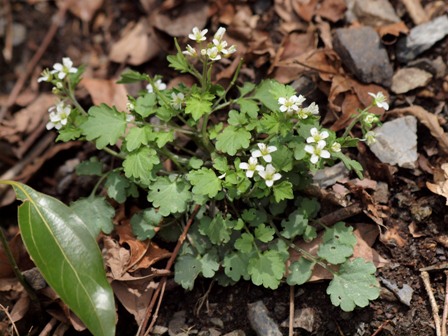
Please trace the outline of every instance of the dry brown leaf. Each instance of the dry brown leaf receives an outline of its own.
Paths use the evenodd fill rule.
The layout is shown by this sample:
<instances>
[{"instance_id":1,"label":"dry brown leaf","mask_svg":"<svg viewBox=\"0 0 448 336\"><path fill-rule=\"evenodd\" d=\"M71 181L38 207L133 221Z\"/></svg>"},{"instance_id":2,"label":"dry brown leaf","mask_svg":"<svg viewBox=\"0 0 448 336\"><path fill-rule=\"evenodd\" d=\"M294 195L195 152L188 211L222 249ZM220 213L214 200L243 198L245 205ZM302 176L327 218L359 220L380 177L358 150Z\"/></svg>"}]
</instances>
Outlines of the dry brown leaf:
<instances>
[{"instance_id":1,"label":"dry brown leaf","mask_svg":"<svg viewBox=\"0 0 448 336\"><path fill-rule=\"evenodd\" d=\"M344 0L324 0L317 9L316 14L329 20L333 22L336 22L344 18L345 13L347 9L347 8L346 4Z\"/></svg>"},{"instance_id":2,"label":"dry brown leaf","mask_svg":"<svg viewBox=\"0 0 448 336\"><path fill-rule=\"evenodd\" d=\"M404 22L400 21L400 22L395 23L379 27L378 30L379 36L380 34L381 39L384 44L389 45L393 44L397 41L400 34L406 34L409 32L409 28L406 26Z\"/></svg>"},{"instance_id":3,"label":"dry brown leaf","mask_svg":"<svg viewBox=\"0 0 448 336\"><path fill-rule=\"evenodd\" d=\"M448 205L448 163L445 163L441 165L440 169L435 169L434 172L434 182L436 183L432 183L426 182L426 185L429 190L434 193L442 196L446 198L446 205Z\"/></svg>"},{"instance_id":4,"label":"dry brown leaf","mask_svg":"<svg viewBox=\"0 0 448 336\"><path fill-rule=\"evenodd\" d=\"M58 1L57 3L60 8L63 5L68 2L69 3L68 10L78 17L82 20L88 22L92 19L96 12L103 4L103 0L78 0L76 1Z\"/></svg>"},{"instance_id":5,"label":"dry brown leaf","mask_svg":"<svg viewBox=\"0 0 448 336\"><path fill-rule=\"evenodd\" d=\"M123 248L114 240L108 236L104 236L102 240L103 242L105 252L104 256L105 264L109 268L108 277L115 279L119 279L126 273L126 269L130 259L130 253L128 249Z\"/></svg>"},{"instance_id":6,"label":"dry brown leaf","mask_svg":"<svg viewBox=\"0 0 448 336\"><path fill-rule=\"evenodd\" d=\"M105 103L110 106L116 106L119 111L126 111L127 97L127 91L125 85L116 83L116 80L112 79L107 80L105 79L97 79L85 77L80 82L80 86L84 86L91 96L92 100L95 105L100 105L101 103Z\"/></svg>"},{"instance_id":7,"label":"dry brown leaf","mask_svg":"<svg viewBox=\"0 0 448 336\"><path fill-rule=\"evenodd\" d=\"M438 142L440 149L445 153L443 154L448 154L448 135L444 131L439 122L437 116L421 107L417 105L407 107L403 108L399 108L389 111L389 113L408 114L413 115L418 118L420 122L428 128L430 132L435 138Z\"/></svg>"},{"instance_id":8,"label":"dry brown leaf","mask_svg":"<svg viewBox=\"0 0 448 336\"><path fill-rule=\"evenodd\" d=\"M125 34L116 42L112 45L109 55L110 60L114 62L121 63L125 62L132 65L141 65L154 57L159 53L161 41L157 36L153 28L145 18L142 18L135 26L130 29L127 29Z\"/></svg>"},{"instance_id":9,"label":"dry brown leaf","mask_svg":"<svg viewBox=\"0 0 448 336\"><path fill-rule=\"evenodd\" d=\"M387 229L383 232L380 232L380 236L379 238L381 242L388 246L397 246L401 248L405 246L406 246L407 242L406 241L400 234L400 232L399 225L391 221L389 221Z\"/></svg>"},{"instance_id":10,"label":"dry brown leaf","mask_svg":"<svg viewBox=\"0 0 448 336\"><path fill-rule=\"evenodd\" d=\"M196 2L184 2L179 6L175 8L176 14L173 14L173 10L158 12L151 16L151 23L158 29L165 32L171 36L175 37L186 36L190 33L194 26L200 29L204 28L208 20L209 16L208 17L209 7L206 1L198 1Z\"/></svg>"},{"instance_id":11,"label":"dry brown leaf","mask_svg":"<svg viewBox=\"0 0 448 336\"><path fill-rule=\"evenodd\" d=\"M297 1L292 1L292 6L295 13L302 19L307 22L311 22L312 19L315 14L316 7L318 2L318 0L301 0Z\"/></svg>"},{"instance_id":12,"label":"dry brown leaf","mask_svg":"<svg viewBox=\"0 0 448 336\"><path fill-rule=\"evenodd\" d=\"M30 300L29 301L29 296L24 292L19 299L14 305L13 310L12 308L10 315L12 323L13 322L17 322L21 320L25 315L28 312Z\"/></svg>"}]
</instances>

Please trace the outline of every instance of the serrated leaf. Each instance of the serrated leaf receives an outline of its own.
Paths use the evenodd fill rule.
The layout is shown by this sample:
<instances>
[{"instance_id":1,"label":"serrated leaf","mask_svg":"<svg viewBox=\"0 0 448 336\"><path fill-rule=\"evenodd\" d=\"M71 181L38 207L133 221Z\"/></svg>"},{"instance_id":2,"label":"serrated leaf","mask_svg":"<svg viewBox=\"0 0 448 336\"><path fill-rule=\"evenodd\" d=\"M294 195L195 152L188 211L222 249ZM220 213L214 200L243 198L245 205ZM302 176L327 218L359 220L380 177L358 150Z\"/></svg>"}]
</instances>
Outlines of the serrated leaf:
<instances>
[{"instance_id":1,"label":"serrated leaf","mask_svg":"<svg viewBox=\"0 0 448 336\"><path fill-rule=\"evenodd\" d=\"M202 116L211 112L212 103L213 95L201 96L198 94L194 94L186 100L185 113L190 114L195 121L199 120Z\"/></svg>"},{"instance_id":2,"label":"serrated leaf","mask_svg":"<svg viewBox=\"0 0 448 336\"><path fill-rule=\"evenodd\" d=\"M148 75L139 73L139 72L132 70L130 70L120 75L122 76L120 78L117 82L119 84L125 84L143 81L146 80L148 80Z\"/></svg>"},{"instance_id":3,"label":"serrated leaf","mask_svg":"<svg viewBox=\"0 0 448 336\"><path fill-rule=\"evenodd\" d=\"M202 275L206 278L212 278L218 270L220 265L218 262L218 258L217 253L209 252L211 253L207 253L200 259L201 265L201 271Z\"/></svg>"},{"instance_id":4,"label":"serrated leaf","mask_svg":"<svg viewBox=\"0 0 448 336\"><path fill-rule=\"evenodd\" d=\"M278 103L278 98L283 97L289 97L296 94L295 90L290 86L285 85L278 82L274 80L264 80L256 89L255 94L253 97L259 100L267 107L271 110L275 111L279 110L280 105Z\"/></svg>"},{"instance_id":5,"label":"serrated leaf","mask_svg":"<svg viewBox=\"0 0 448 336\"><path fill-rule=\"evenodd\" d=\"M198 169L201 168L204 163L203 160L199 159L195 157L191 157L188 164L189 164L190 167L194 169Z\"/></svg>"},{"instance_id":6,"label":"serrated leaf","mask_svg":"<svg viewBox=\"0 0 448 336\"><path fill-rule=\"evenodd\" d=\"M322 243L319 248L318 252L318 256L325 259L330 263L336 265L345 262L353 253L354 246L356 245L357 240L353 233L353 228L349 226L345 226L344 222L338 222L332 227L326 229L323 235L322 239Z\"/></svg>"},{"instance_id":7,"label":"serrated leaf","mask_svg":"<svg viewBox=\"0 0 448 336\"><path fill-rule=\"evenodd\" d=\"M189 72L189 67L188 62L184 55L179 52L175 55L171 55L167 56L167 59L169 63L169 67L181 72L181 73L185 73Z\"/></svg>"},{"instance_id":8,"label":"serrated leaf","mask_svg":"<svg viewBox=\"0 0 448 336\"><path fill-rule=\"evenodd\" d=\"M114 295L105 273L102 255L96 241L83 221L68 207L57 199L37 192L31 188L18 182L7 181L2 182L13 186L19 199L23 202L18 211L19 228L26 249L46 281L51 286L64 302L83 322L94 336L104 336L115 335L116 314L115 310Z\"/></svg>"},{"instance_id":9,"label":"serrated leaf","mask_svg":"<svg viewBox=\"0 0 448 336\"><path fill-rule=\"evenodd\" d=\"M189 185L184 181L180 179L171 181L168 177L158 177L156 181L149 186L148 201L152 202L153 206L159 209L159 213L163 216L167 216L171 214L185 212L187 208L188 204L191 199L191 194L189 190Z\"/></svg>"},{"instance_id":10,"label":"serrated leaf","mask_svg":"<svg viewBox=\"0 0 448 336\"><path fill-rule=\"evenodd\" d=\"M216 153L213 153L212 155L213 167L220 172L223 173L227 172L229 170L227 158L225 156L221 156Z\"/></svg>"},{"instance_id":11,"label":"serrated leaf","mask_svg":"<svg viewBox=\"0 0 448 336\"><path fill-rule=\"evenodd\" d=\"M288 172L292 170L293 166L293 154L291 150L285 146L281 145L278 145L276 151L271 154L272 156L272 162L274 166L275 166L277 170L282 171Z\"/></svg>"},{"instance_id":12,"label":"serrated leaf","mask_svg":"<svg viewBox=\"0 0 448 336\"><path fill-rule=\"evenodd\" d=\"M249 147L252 136L250 132L242 128L230 125L225 128L222 133L218 134L216 144L216 148L220 151L228 154L233 156L241 149L246 149Z\"/></svg>"},{"instance_id":13,"label":"serrated leaf","mask_svg":"<svg viewBox=\"0 0 448 336\"><path fill-rule=\"evenodd\" d=\"M228 115L228 119L227 121L229 125L237 126L241 126L247 123L247 117L243 114L245 113L239 113L238 111L234 110L230 110Z\"/></svg>"},{"instance_id":14,"label":"serrated leaf","mask_svg":"<svg viewBox=\"0 0 448 336\"><path fill-rule=\"evenodd\" d=\"M165 132L156 132L152 134L155 136L156 142L158 148L162 148L168 143L173 141L174 139L174 132L172 131L169 131Z\"/></svg>"},{"instance_id":15,"label":"serrated leaf","mask_svg":"<svg viewBox=\"0 0 448 336\"><path fill-rule=\"evenodd\" d=\"M250 277L248 271L248 265L249 259L254 253L243 253L233 252L225 255L223 262L224 270L225 274L234 281L238 281L242 278L247 281Z\"/></svg>"},{"instance_id":16,"label":"serrated leaf","mask_svg":"<svg viewBox=\"0 0 448 336\"><path fill-rule=\"evenodd\" d=\"M87 226L92 235L95 239L101 231L107 234L111 233L114 227L112 220L115 214L114 208L106 201L105 197L99 196L89 196L89 197L80 199L70 204L70 207L83 221Z\"/></svg>"},{"instance_id":17,"label":"serrated leaf","mask_svg":"<svg viewBox=\"0 0 448 336\"><path fill-rule=\"evenodd\" d=\"M293 187L291 182L287 181L282 181L279 183L277 183L273 185L274 198L277 203L283 201L281 200L289 199L293 199L294 197L293 191L292 188Z\"/></svg>"},{"instance_id":18,"label":"serrated leaf","mask_svg":"<svg viewBox=\"0 0 448 336\"><path fill-rule=\"evenodd\" d=\"M315 265L315 263L306 259L302 257L297 261L293 262L289 267L289 274L287 277L286 281L290 286L303 284L308 281L312 274L313 269Z\"/></svg>"},{"instance_id":19,"label":"serrated leaf","mask_svg":"<svg viewBox=\"0 0 448 336\"><path fill-rule=\"evenodd\" d=\"M238 87L238 89L240 92L240 96L244 96L253 91L256 85L250 82L244 82L244 83L242 87Z\"/></svg>"},{"instance_id":20,"label":"serrated leaf","mask_svg":"<svg viewBox=\"0 0 448 336\"><path fill-rule=\"evenodd\" d=\"M235 248L243 253L247 253L251 252L254 248L253 244L254 242L254 238L252 234L246 233L242 233L240 237L235 241L234 246Z\"/></svg>"},{"instance_id":21,"label":"serrated leaf","mask_svg":"<svg viewBox=\"0 0 448 336\"><path fill-rule=\"evenodd\" d=\"M119 173L114 171L107 175L105 185L106 190L107 188L107 193L109 197L115 200L119 203L124 203L128 196L138 197L138 190L135 184L131 182L127 178L123 176Z\"/></svg>"},{"instance_id":22,"label":"serrated leaf","mask_svg":"<svg viewBox=\"0 0 448 336\"><path fill-rule=\"evenodd\" d=\"M256 227L254 233L255 233L255 237L262 242L266 243L272 241L274 237L275 231L273 228L269 227L264 224L260 224L260 225Z\"/></svg>"},{"instance_id":23,"label":"serrated leaf","mask_svg":"<svg viewBox=\"0 0 448 336\"><path fill-rule=\"evenodd\" d=\"M151 92L152 93L147 93L143 96L138 97L136 101L135 107L135 111L141 116L145 118L154 113L155 112L154 107L155 106L157 101L157 97L155 93Z\"/></svg>"},{"instance_id":24,"label":"serrated leaf","mask_svg":"<svg viewBox=\"0 0 448 336\"><path fill-rule=\"evenodd\" d=\"M160 213L155 210L156 209L151 208L137 213L132 216L130 222L134 235L140 240L144 240L153 238L155 234L155 229L159 224L163 217Z\"/></svg>"},{"instance_id":25,"label":"serrated leaf","mask_svg":"<svg viewBox=\"0 0 448 336\"><path fill-rule=\"evenodd\" d=\"M89 161L84 161L80 163L75 167L77 175L85 175L90 176L88 175L100 176L102 175L103 165L103 163L98 161L98 157L93 157L88 160Z\"/></svg>"},{"instance_id":26,"label":"serrated leaf","mask_svg":"<svg viewBox=\"0 0 448 336\"><path fill-rule=\"evenodd\" d=\"M230 235L235 223L232 220L221 217L223 216L219 213L212 219L207 217L203 217L200 221L199 230L202 234L207 236L213 244L218 245L227 243L230 239Z\"/></svg>"},{"instance_id":27,"label":"serrated leaf","mask_svg":"<svg viewBox=\"0 0 448 336\"><path fill-rule=\"evenodd\" d=\"M193 186L192 192L199 195L206 195L211 198L216 196L218 192L222 189L222 181L218 178L213 170L204 167L199 170L194 170L189 172L187 176L190 182Z\"/></svg>"},{"instance_id":28,"label":"serrated leaf","mask_svg":"<svg viewBox=\"0 0 448 336\"><path fill-rule=\"evenodd\" d=\"M367 262L360 258L356 258L356 259L348 261L342 264L338 272L330 282L326 292L329 294L332 304L336 306L340 306L342 310L349 312L354 310L356 306L361 307L365 307L369 304L369 300L376 300L379 296L379 286L375 274L376 268L371 262Z\"/></svg>"},{"instance_id":29,"label":"serrated leaf","mask_svg":"<svg viewBox=\"0 0 448 336\"><path fill-rule=\"evenodd\" d=\"M68 142L69 141L75 140L81 137L82 132L81 132L80 128L72 126L73 125L67 125L58 131L59 133L56 139L56 141Z\"/></svg>"},{"instance_id":30,"label":"serrated leaf","mask_svg":"<svg viewBox=\"0 0 448 336\"><path fill-rule=\"evenodd\" d=\"M202 266L200 261L191 255L182 255L177 257L176 262L174 266L174 278L175 282L181 285L184 289L191 290L193 289L195 280L201 272Z\"/></svg>"},{"instance_id":31,"label":"serrated leaf","mask_svg":"<svg viewBox=\"0 0 448 336\"><path fill-rule=\"evenodd\" d=\"M149 127L134 127L129 130L129 131L125 138L126 142L126 149L130 152L131 152L137 149L142 145L147 145L148 141Z\"/></svg>"},{"instance_id":32,"label":"serrated leaf","mask_svg":"<svg viewBox=\"0 0 448 336\"><path fill-rule=\"evenodd\" d=\"M285 271L285 264L282 259L280 254L276 251L271 250L267 250L261 254L261 253L253 257L249 261L248 268L248 272L251 277L252 282L257 286L262 285L266 288L277 289L280 283L282 278Z\"/></svg>"},{"instance_id":33,"label":"serrated leaf","mask_svg":"<svg viewBox=\"0 0 448 336\"><path fill-rule=\"evenodd\" d=\"M151 171L154 165L158 164L160 161L155 150L146 147L142 147L135 151L130 153L123 162L123 166L125 173L126 177L130 178L134 178L139 180L143 183L149 185L151 180Z\"/></svg>"},{"instance_id":34,"label":"serrated leaf","mask_svg":"<svg viewBox=\"0 0 448 336\"><path fill-rule=\"evenodd\" d=\"M102 149L109 145L113 145L117 143L118 139L124 134L126 127L126 114L118 112L115 107L111 108L105 104L91 107L88 112L88 118L80 127L87 140L91 141L95 140L96 148Z\"/></svg>"},{"instance_id":35,"label":"serrated leaf","mask_svg":"<svg viewBox=\"0 0 448 336\"><path fill-rule=\"evenodd\" d=\"M288 239L292 239L302 234L305 241L309 241L316 238L317 234L315 228L309 225L308 224L308 220L306 216L301 208L297 209L289 215L288 220L282 220L281 225L284 229L281 233L282 236Z\"/></svg>"},{"instance_id":36,"label":"serrated leaf","mask_svg":"<svg viewBox=\"0 0 448 336\"><path fill-rule=\"evenodd\" d=\"M258 114L259 108L258 104L253 100L251 99L240 98L235 102L240 105L240 109L242 113L247 114L250 118L254 119L257 118Z\"/></svg>"}]
</instances>

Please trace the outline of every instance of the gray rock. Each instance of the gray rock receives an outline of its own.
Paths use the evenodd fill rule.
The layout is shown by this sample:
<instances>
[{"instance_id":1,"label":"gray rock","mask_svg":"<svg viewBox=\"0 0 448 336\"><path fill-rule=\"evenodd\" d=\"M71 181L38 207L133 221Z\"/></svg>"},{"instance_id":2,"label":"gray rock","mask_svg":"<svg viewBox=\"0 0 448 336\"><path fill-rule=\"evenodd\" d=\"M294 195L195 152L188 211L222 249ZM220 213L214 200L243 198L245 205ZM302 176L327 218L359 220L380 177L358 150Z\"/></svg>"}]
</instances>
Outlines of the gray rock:
<instances>
[{"instance_id":1,"label":"gray rock","mask_svg":"<svg viewBox=\"0 0 448 336\"><path fill-rule=\"evenodd\" d=\"M252 328L258 336L283 336L278 326L270 316L266 307L261 300L248 305L248 317L250 324Z\"/></svg>"},{"instance_id":2,"label":"gray rock","mask_svg":"<svg viewBox=\"0 0 448 336\"><path fill-rule=\"evenodd\" d=\"M394 93L399 94L405 93L416 88L425 86L430 82L432 78L432 74L421 69L412 67L413 68L403 68L398 70L394 75L392 79L392 84L391 89Z\"/></svg>"},{"instance_id":3,"label":"gray rock","mask_svg":"<svg viewBox=\"0 0 448 336\"><path fill-rule=\"evenodd\" d=\"M355 0L353 7L353 11L359 21L365 25L376 27L399 22L400 18L396 14L394 9L388 0Z\"/></svg>"},{"instance_id":4,"label":"gray rock","mask_svg":"<svg viewBox=\"0 0 448 336\"><path fill-rule=\"evenodd\" d=\"M211 323L215 326L221 329L224 328L224 323L221 319L214 317L212 318L210 318L210 323Z\"/></svg>"},{"instance_id":5,"label":"gray rock","mask_svg":"<svg viewBox=\"0 0 448 336\"><path fill-rule=\"evenodd\" d=\"M293 328L301 328L309 332L309 333L313 333L314 329L315 317L316 313L314 309L312 308L301 308L303 309L299 309L295 310L294 315L293 324ZM281 325L283 327L287 328L289 325L289 317L288 319L284 321Z\"/></svg>"},{"instance_id":6,"label":"gray rock","mask_svg":"<svg viewBox=\"0 0 448 336\"><path fill-rule=\"evenodd\" d=\"M413 289L408 285L407 284L403 284L402 288L400 288L393 282L389 281L389 280L382 277L380 277L381 282L383 283L385 287L392 291L398 298L401 302L410 307L410 303L412 298L413 293Z\"/></svg>"},{"instance_id":7,"label":"gray rock","mask_svg":"<svg viewBox=\"0 0 448 336\"><path fill-rule=\"evenodd\" d=\"M417 26L411 29L408 36L399 39L397 43L397 50L396 55L399 62L405 63L413 59L433 46L438 41L445 37L448 33L448 15L443 15L433 20Z\"/></svg>"},{"instance_id":8,"label":"gray rock","mask_svg":"<svg viewBox=\"0 0 448 336\"><path fill-rule=\"evenodd\" d=\"M171 320L169 321L168 326L168 332L170 336L176 336L183 332L184 329L186 329L186 311L177 311L179 312L175 312Z\"/></svg>"},{"instance_id":9,"label":"gray rock","mask_svg":"<svg viewBox=\"0 0 448 336\"><path fill-rule=\"evenodd\" d=\"M378 34L372 27L364 26L364 27L336 29L333 38L333 43L334 49L340 57L344 65L361 81L365 83L377 83L389 87L391 83L391 79L393 74L393 69L385 49L382 45Z\"/></svg>"},{"instance_id":10,"label":"gray rock","mask_svg":"<svg viewBox=\"0 0 448 336\"><path fill-rule=\"evenodd\" d=\"M417 151L417 137L416 133L417 125L417 119L412 116L406 116L383 124L382 126L375 129L376 137L376 142L369 146L372 151L378 158L381 162L399 166L404 168L408 168L412 169L416 167L416 161L418 156Z\"/></svg>"},{"instance_id":11,"label":"gray rock","mask_svg":"<svg viewBox=\"0 0 448 336\"><path fill-rule=\"evenodd\" d=\"M446 74L447 66L443 60L443 58L439 55L433 60L432 60L428 58L420 58L412 61L407 64L408 67L413 67L421 69L431 73L435 78L443 78Z\"/></svg>"}]
</instances>

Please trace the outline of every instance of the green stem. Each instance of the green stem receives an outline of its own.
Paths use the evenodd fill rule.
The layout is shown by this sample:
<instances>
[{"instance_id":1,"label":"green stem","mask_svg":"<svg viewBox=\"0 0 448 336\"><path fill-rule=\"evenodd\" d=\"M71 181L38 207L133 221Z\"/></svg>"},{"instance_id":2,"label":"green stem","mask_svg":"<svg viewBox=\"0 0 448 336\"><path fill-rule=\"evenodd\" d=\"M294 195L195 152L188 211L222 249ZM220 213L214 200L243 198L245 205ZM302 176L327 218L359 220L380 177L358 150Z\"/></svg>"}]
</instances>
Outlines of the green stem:
<instances>
[{"instance_id":1,"label":"green stem","mask_svg":"<svg viewBox=\"0 0 448 336\"><path fill-rule=\"evenodd\" d=\"M14 273L18 280L26 290L31 300L37 307L41 305L39 301L36 293L32 287L29 284L21 272L15 260L6 238L2 229L0 229L0 240L11 267Z\"/></svg>"},{"instance_id":2,"label":"green stem","mask_svg":"<svg viewBox=\"0 0 448 336\"><path fill-rule=\"evenodd\" d=\"M214 152L214 148L210 141L209 136L207 131L207 127L210 114L206 114L202 119L201 137L203 145L210 154L213 152Z\"/></svg>"},{"instance_id":3,"label":"green stem","mask_svg":"<svg viewBox=\"0 0 448 336\"><path fill-rule=\"evenodd\" d=\"M223 107L230 105L230 102L225 103L221 105L218 105L227 95L230 90L235 84L238 78L242 65L244 61L241 57L240 60L230 83L226 89L224 93L215 103L212 108L212 111L218 110Z\"/></svg>"},{"instance_id":4,"label":"green stem","mask_svg":"<svg viewBox=\"0 0 448 336\"><path fill-rule=\"evenodd\" d=\"M104 147L102 150L111 155L118 158L123 160L126 159L126 155L125 157L124 155L119 153L112 149L107 147Z\"/></svg>"},{"instance_id":5,"label":"green stem","mask_svg":"<svg viewBox=\"0 0 448 336\"><path fill-rule=\"evenodd\" d=\"M186 173L186 169L181 165L178 159L180 158L165 148L162 148L158 150L173 162L178 168L181 172Z\"/></svg>"}]
</instances>

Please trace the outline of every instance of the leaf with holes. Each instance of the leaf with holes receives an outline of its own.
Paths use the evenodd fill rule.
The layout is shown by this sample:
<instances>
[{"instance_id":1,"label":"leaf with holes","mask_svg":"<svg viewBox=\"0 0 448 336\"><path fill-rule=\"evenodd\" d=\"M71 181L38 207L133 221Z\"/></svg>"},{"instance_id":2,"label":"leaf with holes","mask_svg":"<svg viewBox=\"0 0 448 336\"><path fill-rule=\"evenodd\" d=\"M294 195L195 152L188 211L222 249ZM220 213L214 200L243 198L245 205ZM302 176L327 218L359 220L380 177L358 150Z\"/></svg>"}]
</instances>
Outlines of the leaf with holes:
<instances>
[{"instance_id":1,"label":"leaf with holes","mask_svg":"<svg viewBox=\"0 0 448 336\"><path fill-rule=\"evenodd\" d=\"M323 235L322 239L322 243L319 248L318 252L318 256L324 258L333 265L340 264L344 262L353 254L353 250L355 245L357 241L353 233L353 228L349 226L345 226L344 222L338 222L332 227L327 229Z\"/></svg>"}]
</instances>

